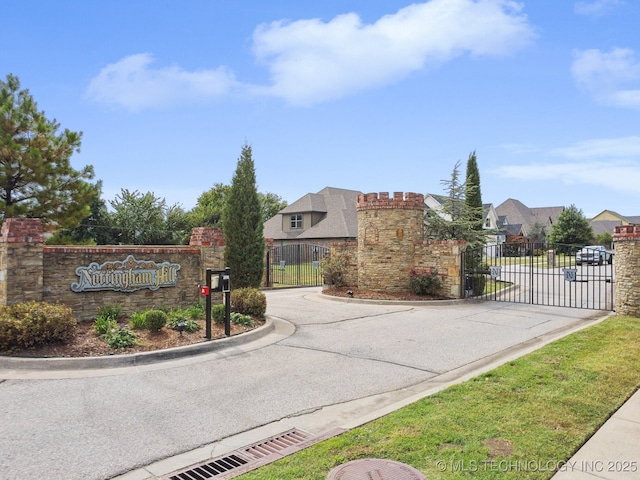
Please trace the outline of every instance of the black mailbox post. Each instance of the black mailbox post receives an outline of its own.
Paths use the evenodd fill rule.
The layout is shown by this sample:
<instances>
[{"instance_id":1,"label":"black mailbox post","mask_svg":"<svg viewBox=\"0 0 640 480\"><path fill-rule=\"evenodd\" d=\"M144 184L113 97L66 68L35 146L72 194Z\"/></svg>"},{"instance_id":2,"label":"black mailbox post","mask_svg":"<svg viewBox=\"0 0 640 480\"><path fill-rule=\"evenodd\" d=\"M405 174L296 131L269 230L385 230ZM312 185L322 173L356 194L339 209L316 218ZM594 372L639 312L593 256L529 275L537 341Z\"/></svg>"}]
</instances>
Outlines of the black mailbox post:
<instances>
[{"instance_id":1,"label":"black mailbox post","mask_svg":"<svg viewBox=\"0 0 640 480\"><path fill-rule=\"evenodd\" d=\"M205 288L201 288L201 292L205 295L206 331L205 335L207 339L211 340L212 334L211 324L212 318L211 311L212 307L211 300L211 293L215 291L224 293L225 313L225 335L230 337L230 322L231 304L230 295L231 289L230 268L228 267L223 270L213 270L209 268L206 269L206 284Z\"/></svg>"}]
</instances>

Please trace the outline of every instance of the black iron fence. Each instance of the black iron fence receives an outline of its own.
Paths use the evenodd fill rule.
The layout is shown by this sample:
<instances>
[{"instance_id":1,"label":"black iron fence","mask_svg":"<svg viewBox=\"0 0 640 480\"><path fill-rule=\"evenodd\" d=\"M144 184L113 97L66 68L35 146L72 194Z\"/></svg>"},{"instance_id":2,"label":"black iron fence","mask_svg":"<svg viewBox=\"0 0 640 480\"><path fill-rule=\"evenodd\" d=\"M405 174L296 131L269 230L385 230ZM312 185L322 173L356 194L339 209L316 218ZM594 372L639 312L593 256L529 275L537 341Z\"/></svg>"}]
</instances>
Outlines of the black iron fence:
<instances>
[{"instance_id":1,"label":"black iron fence","mask_svg":"<svg viewBox=\"0 0 640 480\"><path fill-rule=\"evenodd\" d=\"M330 254L330 249L319 245L298 243L289 245L275 247L267 251L266 260L266 287L323 286L324 278L322 267L322 259Z\"/></svg>"},{"instance_id":2,"label":"black iron fence","mask_svg":"<svg viewBox=\"0 0 640 480\"><path fill-rule=\"evenodd\" d=\"M614 257L613 252L597 247L581 248L569 245L540 243L506 243L499 245L488 245L478 248L469 249L462 254L461 265L464 296L497 301L601 310L614 310Z\"/></svg>"}]
</instances>

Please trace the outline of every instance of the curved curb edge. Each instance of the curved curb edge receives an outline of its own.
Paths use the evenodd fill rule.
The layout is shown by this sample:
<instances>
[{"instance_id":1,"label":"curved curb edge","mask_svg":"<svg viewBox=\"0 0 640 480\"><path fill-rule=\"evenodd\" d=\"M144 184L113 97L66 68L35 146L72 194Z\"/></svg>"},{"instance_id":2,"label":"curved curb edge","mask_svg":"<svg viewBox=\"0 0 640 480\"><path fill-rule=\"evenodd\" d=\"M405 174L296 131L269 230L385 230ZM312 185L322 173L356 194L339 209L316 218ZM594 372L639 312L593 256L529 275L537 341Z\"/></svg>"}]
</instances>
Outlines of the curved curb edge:
<instances>
[{"instance_id":1,"label":"curved curb edge","mask_svg":"<svg viewBox=\"0 0 640 480\"><path fill-rule=\"evenodd\" d=\"M0 356L0 369L23 370L74 370L119 368L146 365L209 353L215 350L230 347L234 347L263 337L275 330L275 323L268 315L263 326L244 333L219 339L214 339L190 345L142 353L91 357L40 358Z\"/></svg>"}]
</instances>

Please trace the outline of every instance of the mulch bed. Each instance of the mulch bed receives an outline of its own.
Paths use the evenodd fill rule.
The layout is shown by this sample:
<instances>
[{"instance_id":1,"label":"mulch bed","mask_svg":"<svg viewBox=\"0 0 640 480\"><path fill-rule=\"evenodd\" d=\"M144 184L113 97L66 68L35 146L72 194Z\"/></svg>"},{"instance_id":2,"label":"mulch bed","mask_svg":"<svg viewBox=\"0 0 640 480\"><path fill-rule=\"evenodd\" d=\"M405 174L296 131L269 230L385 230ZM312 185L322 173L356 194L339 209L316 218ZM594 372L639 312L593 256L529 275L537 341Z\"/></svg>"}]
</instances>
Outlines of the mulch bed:
<instances>
[{"instance_id":1,"label":"mulch bed","mask_svg":"<svg viewBox=\"0 0 640 480\"><path fill-rule=\"evenodd\" d=\"M408 292L399 292L395 293L391 292L377 292L369 290L360 289L356 287L334 287L325 288L322 293L326 295L348 298L354 298L378 300L394 300L415 301L446 300L450 298L441 296L426 296L418 295ZM352 291L352 295L348 293Z\"/></svg>"}]
</instances>

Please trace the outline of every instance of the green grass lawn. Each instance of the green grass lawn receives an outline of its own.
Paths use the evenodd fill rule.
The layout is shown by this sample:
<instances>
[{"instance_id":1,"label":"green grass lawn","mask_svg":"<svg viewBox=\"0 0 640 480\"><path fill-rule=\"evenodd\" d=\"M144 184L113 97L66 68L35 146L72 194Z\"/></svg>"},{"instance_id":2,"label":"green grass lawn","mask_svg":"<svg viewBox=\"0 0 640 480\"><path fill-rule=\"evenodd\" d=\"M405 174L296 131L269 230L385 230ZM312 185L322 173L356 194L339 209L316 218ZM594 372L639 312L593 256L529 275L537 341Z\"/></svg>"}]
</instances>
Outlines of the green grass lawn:
<instances>
[{"instance_id":1,"label":"green grass lawn","mask_svg":"<svg viewBox=\"0 0 640 480\"><path fill-rule=\"evenodd\" d=\"M579 448L640 385L640 318L611 317L598 324L552 343L534 352L475 378L428 397L386 416L294 454L279 461L239 477L243 479L284 480L289 479L324 480L333 467L360 458L385 458L408 464L424 473L428 479L549 479L554 473L554 469L572 456Z\"/></svg>"}]
</instances>

